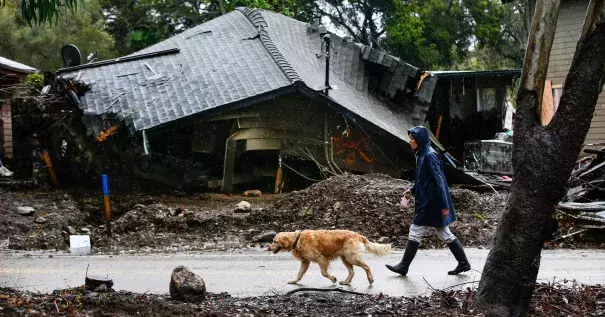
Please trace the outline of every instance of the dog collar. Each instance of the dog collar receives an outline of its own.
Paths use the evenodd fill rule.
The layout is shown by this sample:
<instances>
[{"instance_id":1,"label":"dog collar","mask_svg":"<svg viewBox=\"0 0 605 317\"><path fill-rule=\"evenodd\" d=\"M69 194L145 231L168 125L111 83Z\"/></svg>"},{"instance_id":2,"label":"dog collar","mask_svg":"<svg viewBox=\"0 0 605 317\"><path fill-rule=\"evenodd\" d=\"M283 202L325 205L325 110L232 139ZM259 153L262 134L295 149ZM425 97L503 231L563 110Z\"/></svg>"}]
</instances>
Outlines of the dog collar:
<instances>
[{"instance_id":1,"label":"dog collar","mask_svg":"<svg viewBox=\"0 0 605 317\"><path fill-rule=\"evenodd\" d=\"M299 241L301 234L302 236L303 231L301 231L297 237L293 244L293 250L295 250Z\"/></svg>"}]
</instances>

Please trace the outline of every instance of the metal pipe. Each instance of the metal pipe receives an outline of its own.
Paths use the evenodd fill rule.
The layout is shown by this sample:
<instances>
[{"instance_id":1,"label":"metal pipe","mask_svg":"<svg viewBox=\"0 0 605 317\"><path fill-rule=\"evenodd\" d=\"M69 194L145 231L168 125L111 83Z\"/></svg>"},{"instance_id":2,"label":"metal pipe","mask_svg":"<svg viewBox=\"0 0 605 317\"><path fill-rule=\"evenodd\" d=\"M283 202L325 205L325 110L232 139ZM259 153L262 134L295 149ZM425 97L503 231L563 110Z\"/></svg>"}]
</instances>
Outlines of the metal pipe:
<instances>
[{"instance_id":1,"label":"metal pipe","mask_svg":"<svg viewBox=\"0 0 605 317\"><path fill-rule=\"evenodd\" d=\"M326 57L325 78L325 88L326 86L325 92L324 92L327 97L329 94L330 85L329 80L330 57L330 39L329 34L328 34L324 36L324 40L326 44Z\"/></svg>"},{"instance_id":2,"label":"metal pipe","mask_svg":"<svg viewBox=\"0 0 605 317\"><path fill-rule=\"evenodd\" d=\"M283 183L283 178L282 161L282 157L280 153L278 160L278 168L276 173L276 177L274 190L274 194L278 194L280 192L282 183Z\"/></svg>"},{"instance_id":3,"label":"metal pipe","mask_svg":"<svg viewBox=\"0 0 605 317\"><path fill-rule=\"evenodd\" d=\"M325 114L324 125L324 153L326 164L331 172L335 174L337 174L336 170L333 167L330 162L329 152L328 131L328 124L327 113Z\"/></svg>"},{"instance_id":4,"label":"metal pipe","mask_svg":"<svg viewBox=\"0 0 605 317\"><path fill-rule=\"evenodd\" d=\"M142 130L143 141L144 151L145 155L149 155L148 144L148 142L146 134L146 130Z\"/></svg>"},{"instance_id":5,"label":"metal pipe","mask_svg":"<svg viewBox=\"0 0 605 317\"><path fill-rule=\"evenodd\" d=\"M111 212L109 196L108 179L107 175L103 174L102 177L102 184L104 199L104 214L106 223L107 235L109 237L111 237Z\"/></svg>"}]
</instances>

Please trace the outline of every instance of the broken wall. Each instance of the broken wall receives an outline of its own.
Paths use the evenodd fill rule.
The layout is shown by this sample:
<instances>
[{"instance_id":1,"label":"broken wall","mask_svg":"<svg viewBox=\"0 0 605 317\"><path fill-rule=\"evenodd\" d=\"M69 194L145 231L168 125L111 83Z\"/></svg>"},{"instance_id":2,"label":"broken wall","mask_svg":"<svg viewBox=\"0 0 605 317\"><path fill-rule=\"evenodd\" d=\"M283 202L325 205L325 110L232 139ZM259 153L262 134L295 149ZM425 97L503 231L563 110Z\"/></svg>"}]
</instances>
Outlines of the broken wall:
<instances>
[{"instance_id":1,"label":"broken wall","mask_svg":"<svg viewBox=\"0 0 605 317\"><path fill-rule=\"evenodd\" d=\"M2 146L2 150L0 153L3 153L4 158L10 159L13 155L12 113L12 109L10 100L8 98L4 100L0 100L0 146Z\"/></svg>"},{"instance_id":2,"label":"broken wall","mask_svg":"<svg viewBox=\"0 0 605 317\"><path fill-rule=\"evenodd\" d=\"M464 143L468 141L492 139L497 132L501 132L504 126L504 120L506 116L505 101L507 90L512 84L512 79L506 76L498 77L479 77L471 76L465 77L461 76L449 77L441 75L438 81L433 100L427 118L433 131L437 131L440 116L444 116L441 121L439 140L455 158L462 159L464 154Z\"/></svg>"},{"instance_id":3,"label":"broken wall","mask_svg":"<svg viewBox=\"0 0 605 317\"><path fill-rule=\"evenodd\" d=\"M401 157L412 158L412 154L405 151L405 143L385 133L381 133L355 120L343 112L337 112L324 103L297 93L256 104L255 105L205 118L199 115L190 120L182 120L169 125L148 131L151 148L157 151L160 147L170 148L177 139L184 145L185 152L190 151L192 155L208 162L215 162L207 182L209 187L223 186L224 182L231 183L228 187L239 183L250 182L260 178L270 179L275 178L279 162L280 155L286 164L310 179L322 178L322 168L327 168L330 173L338 173L345 170L360 173L377 172L400 177L402 166L411 164ZM397 142L402 146L398 148L393 146L393 142ZM167 151L163 151L162 155L172 155ZM231 181L224 179L225 172Z\"/></svg>"}]
</instances>

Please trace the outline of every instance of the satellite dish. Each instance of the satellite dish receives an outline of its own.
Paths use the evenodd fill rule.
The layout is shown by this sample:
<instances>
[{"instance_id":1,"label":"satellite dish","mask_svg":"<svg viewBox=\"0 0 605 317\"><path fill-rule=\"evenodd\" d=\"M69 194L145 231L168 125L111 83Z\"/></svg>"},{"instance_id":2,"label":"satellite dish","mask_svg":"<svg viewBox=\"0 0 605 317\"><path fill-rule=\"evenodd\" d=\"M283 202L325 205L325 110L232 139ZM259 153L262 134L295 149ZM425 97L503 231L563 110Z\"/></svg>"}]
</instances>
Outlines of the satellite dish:
<instances>
[{"instance_id":1,"label":"satellite dish","mask_svg":"<svg viewBox=\"0 0 605 317\"><path fill-rule=\"evenodd\" d=\"M62 58L64 63L65 67L77 66L81 64L81 55L80 51L75 45L69 44L63 47L61 51Z\"/></svg>"}]
</instances>

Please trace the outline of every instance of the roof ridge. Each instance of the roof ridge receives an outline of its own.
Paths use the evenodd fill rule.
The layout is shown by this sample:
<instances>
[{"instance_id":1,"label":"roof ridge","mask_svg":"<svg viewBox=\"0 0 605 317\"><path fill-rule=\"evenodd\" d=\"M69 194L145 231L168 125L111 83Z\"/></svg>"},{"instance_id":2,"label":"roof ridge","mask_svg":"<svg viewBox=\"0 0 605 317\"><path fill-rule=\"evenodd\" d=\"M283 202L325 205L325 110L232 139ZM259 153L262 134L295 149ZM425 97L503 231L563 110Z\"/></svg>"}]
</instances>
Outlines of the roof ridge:
<instances>
[{"instance_id":1,"label":"roof ridge","mask_svg":"<svg viewBox=\"0 0 605 317\"><path fill-rule=\"evenodd\" d=\"M244 7L238 7L237 10L243 14L258 31L258 35L263 45L286 76L291 82L303 81L302 79L283 55L277 46L273 41L265 29L268 25L261 13L259 9Z\"/></svg>"}]
</instances>

